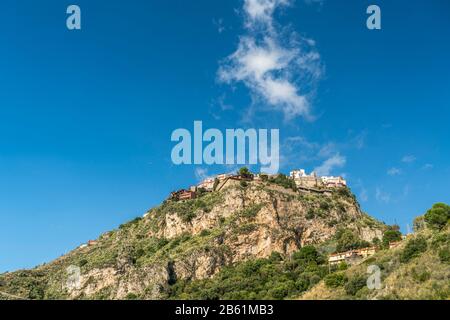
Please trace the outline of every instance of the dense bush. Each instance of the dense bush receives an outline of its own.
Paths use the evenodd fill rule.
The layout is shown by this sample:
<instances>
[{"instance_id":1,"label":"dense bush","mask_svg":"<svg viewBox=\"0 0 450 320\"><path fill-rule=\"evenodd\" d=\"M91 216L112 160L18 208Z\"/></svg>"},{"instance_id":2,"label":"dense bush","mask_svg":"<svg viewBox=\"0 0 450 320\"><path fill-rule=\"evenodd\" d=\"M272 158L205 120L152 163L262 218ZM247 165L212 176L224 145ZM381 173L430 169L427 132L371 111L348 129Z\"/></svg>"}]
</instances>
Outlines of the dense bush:
<instances>
[{"instance_id":1,"label":"dense bush","mask_svg":"<svg viewBox=\"0 0 450 320\"><path fill-rule=\"evenodd\" d=\"M325 277L325 283L327 287L333 288L337 288L345 285L345 284L348 280L345 274L340 272L338 273L334 273L330 274Z\"/></svg>"},{"instance_id":2,"label":"dense bush","mask_svg":"<svg viewBox=\"0 0 450 320\"><path fill-rule=\"evenodd\" d=\"M411 239L406 245L403 251L400 256L400 261L404 263L408 262L412 259L418 256L422 253L426 251L427 247L427 243L425 239L421 237L417 237L416 239Z\"/></svg>"},{"instance_id":3,"label":"dense bush","mask_svg":"<svg viewBox=\"0 0 450 320\"><path fill-rule=\"evenodd\" d=\"M450 263L450 247L448 246L447 246L440 250L438 254L441 262L446 263Z\"/></svg>"},{"instance_id":4,"label":"dense bush","mask_svg":"<svg viewBox=\"0 0 450 320\"><path fill-rule=\"evenodd\" d=\"M357 277L350 278L348 282L345 285L345 289L346 293L353 296L360 290L366 286L367 282L367 281L366 277L362 276L355 276Z\"/></svg>"},{"instance_id":5,"label":"dense bush","mask_svg":"<svg viewBox=\"0 0 450 320\"><path fill-rule=\"evenodd\" d=\"M297 187L293 179L291 179L285 175L283 174L279 174L275 177L271 177L269 180L269 182L279 185L287 189L291 189L295 191L297 191Z\"/></svg>"}]
</instances>

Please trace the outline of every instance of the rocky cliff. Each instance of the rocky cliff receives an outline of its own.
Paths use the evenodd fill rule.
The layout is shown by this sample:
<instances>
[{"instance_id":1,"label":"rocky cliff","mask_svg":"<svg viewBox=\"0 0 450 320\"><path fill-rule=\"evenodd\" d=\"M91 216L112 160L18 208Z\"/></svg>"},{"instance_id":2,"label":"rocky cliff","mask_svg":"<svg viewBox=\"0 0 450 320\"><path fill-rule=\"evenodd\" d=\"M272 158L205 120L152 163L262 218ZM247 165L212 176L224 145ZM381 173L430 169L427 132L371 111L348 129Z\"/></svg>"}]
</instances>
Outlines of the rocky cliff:
<instances>
[{"instance_id":1,"label":"rocky cliff","mask_svg":"<svg viewBox=\"0 0 450 320\"><path fill-rule=\"evenodd\" d=\"M218 192L206 193L195 199L182 202L166 201L160 206L152 209L142 218L138 218L121 226L116 230L105 233L92 245L74 250L50 263L31 269L0 275L0 290L25 298L42 299L122 299L126 298L159 299L167 298L172 286L180 282L184 283L212 278L224 268L252 259L269 258L275 251L282 257L289 257L301 248L310 245L326 244L323 250L333 251L333 238L338 229L350 230L362 240L370 242L375 238L381 238L384 225L363 213L349 189L341 188L326 192L311 193L295 191L270 182L256 182L230 184Z\"/></svg>"}]
</instances>

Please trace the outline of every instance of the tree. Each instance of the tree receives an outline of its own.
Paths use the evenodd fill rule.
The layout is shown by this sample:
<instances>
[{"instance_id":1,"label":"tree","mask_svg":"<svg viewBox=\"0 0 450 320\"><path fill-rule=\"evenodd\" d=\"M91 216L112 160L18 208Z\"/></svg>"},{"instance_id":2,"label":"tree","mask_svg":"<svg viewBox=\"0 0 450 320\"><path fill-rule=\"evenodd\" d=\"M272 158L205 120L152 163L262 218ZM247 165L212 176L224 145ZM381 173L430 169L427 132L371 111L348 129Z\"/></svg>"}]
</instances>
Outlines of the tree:
<instances>
[{"instance_id":1,"label":"tree","mask_svg":"<svg viewBox=\"0 0 450 320\"><path fill-rule=\"evenodd\" d=\"M350 250L358 248L359 244L359 240L358 237L350 230L347 229L343 230L339 230L336 235L337 239L337 244L336 248L337 252L341 252Z\"/></svg>"},{"instance_id":2,"label":"tree","mask_svg":"<svg viewBox=\"0 0 450 320\"><path fill-rule=\"evenodd\" d=\"M240 168L238 173L242 178L247 179L251 179L253 178L253 174L251 173L247 167L244 167Z\"/></svg>"},{"instance_id":3,"label":"tree","mask_svg":"<svg viewBox=\"0 0 450 320\"><path fill-rule=\"evenodd\" d=\"M372 244L375 246L379 247L381 245L381 241L378 237L374 237L372 240Z\"/></svg>"},{"instance_id":4,"label":"tree","mask_svg":"<svg viewBox=\"0 0 450 320\"><path fill-rule=\"evenodd\" d=\"M403 240L402 239L402 235L400 231L398 230L400 229L398 225L394 225L392 226L388 226L388 228L383 234L383 246L387 248L391 242L395 242Z\"/></svg>"},{"instance_id":5,"label":"tree","mask_svg":"<svg viewBox=\"0 0 450 320\"><path fill-rule=\"evenodd\" d=\"M425 222L433 229L441 230L441 229L449 223L450 219L450 208L447 204L441 203L435 203L432 208L428 210L426 214L424 216Z\"/></svg>"}]
</instances>

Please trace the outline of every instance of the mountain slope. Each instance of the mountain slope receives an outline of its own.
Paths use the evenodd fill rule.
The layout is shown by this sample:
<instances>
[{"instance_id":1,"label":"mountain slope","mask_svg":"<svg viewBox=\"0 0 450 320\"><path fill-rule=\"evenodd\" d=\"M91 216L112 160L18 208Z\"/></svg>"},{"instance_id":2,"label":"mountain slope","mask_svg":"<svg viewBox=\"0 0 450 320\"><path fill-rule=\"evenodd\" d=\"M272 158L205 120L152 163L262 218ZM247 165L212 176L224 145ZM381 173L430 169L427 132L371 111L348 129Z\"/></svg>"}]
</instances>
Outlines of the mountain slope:
<instances>
[{"instance_id":1,"label":"mountain slope","mask_svg":"<svg viewBox=\"0 0 450 320\"><path fill-rule=\"evenodd\" d=\"M207 193L196 199L183 202L166 201L160 206L149 211L145 218L138 218L121 226L116 230L102 234L94 245L83 248L79 248L49 263L30 270L24 270L0 275L0 291L30 299L122 299L129 298L152 299L163 299L177 296L174 292L174 287L213 278L226 267L231 268L247 261L269 258L274 251L280 254L280 260L287 259L304 245L329 243L328 252L334 249L332 240L337 230L344 228L351 231L362 240L370 241L374 238L381 238L385 226L362 212L350 191L344 188L325 193L311 193L297 192L269 182L255 181L247 184L231 184L219 192ZM80 268L79 282L74 283L70 281L76 275L76 267Z\"/></svg>"},{"instance_id":2,"label":"mountain slope","mask_svg":"<svg viewBox=\"0 0 450 320\"><path fill-rule=\"evenodd\" d=\"M409 236L399 247L389 250L383 250L358 265L351 266L348 270L337 273L343 275L341 283L334 283L326 278L301 296L300 299L393 299L397 300L412 299L450 299L450 227L441 231L426 229ZM369 290L366 284L368 276L367 270L370 265L380 267L381 285L380 289Z\"/></svg>"}]
</instances>

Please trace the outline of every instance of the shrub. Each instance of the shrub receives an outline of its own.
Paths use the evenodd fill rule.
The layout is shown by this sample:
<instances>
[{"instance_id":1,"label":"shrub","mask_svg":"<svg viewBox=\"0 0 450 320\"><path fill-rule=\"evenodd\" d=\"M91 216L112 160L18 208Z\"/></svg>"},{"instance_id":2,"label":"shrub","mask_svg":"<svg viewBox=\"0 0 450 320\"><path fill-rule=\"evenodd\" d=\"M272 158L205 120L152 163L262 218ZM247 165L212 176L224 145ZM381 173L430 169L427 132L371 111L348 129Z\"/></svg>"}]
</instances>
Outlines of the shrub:
<instances>
[{"instance_id":1,"label":"shrub","mask_svg":"<svg viewBox=\"0 0 450 320\"><path fill-rule=\"evenodd\" d=\"M425 271L421 272L417 272L416 269L413 269L412 271L412 275L413 279L419 282L424 282L431 278L431 274L429 272Z\"/></svg>"},{"instance_id":2,"label":"shrub","mask_svg":"<svg viewBox=\"0 0 450 320\"><path fill-rule=\"evenodd\" d=\"M259 212L263 206L260 204L255 204L243 209L240 213L240 215L245 218L251 218L256 216Z\"/></svg>"},{"instance_id":3,"label":"shrub","mask_svg":"<svg viewBox=\"0 0 450 320\"><path fill-rule=\"evenodd\" d=\"M416 239L413 239L408 242L400 256L400 261L403 263L409 262L412 259L418 256L422 253L426 251L427 247L427 243L425 239L421 237L417 237Z\"/></svg>"},{"instance_id":4,"label":"shrub","mask_svg":"<svg viewBox=\"0 0 450 320\"><path fill-rule=\"evenodd\" d=\"M327 223L327 224L329 227L333 227L338 224L338 221L335 219L332 220Z\"/></svg>"},{"instance_id":5,"label":"shrub","mask_svg":"<svg viewBox=\"0 0 450 320\"><path fill-rule=\"evenodd\" d=\"M344 273L333 273L328 275L325 278L325 283L327 287L333 288L337 288L344 285L348 280Z\"/></svg>"},{"instance_id":6,"label":"shrub","mask_svg":"<svg viewBox=\"0 0 450 320\"><path fill-rule=\"evenodd\" d=\"M310 220L314 218L315 217L315 213L314 209L312 209L310 208L305 216L306 219Z\"/></svg>"},{"instance_id":7,"label":"shrub","mask_svg":"<svg viewBox=\"0 0 450 320\"><path fill-rule=\"evenodd\" d=\"M321 201L320 204L320 209L327 211L329 210L331 206L330 205L327 201Z\"/></svg>"},{"instance_id":8,"label":"shrub","mask_svg":"<svg viewBox=\"0 0 450 320\"><path fill-rule=\"evenodd\" d=\"M339 271L343 271L347 269L348 269L348 264L345 262L343 261L339 263L338 268Z\"/></svg>"},{"instance_id":9,"label":"shrub","mask_svg":"<svg viewBox=\"0 0 450 320\"><path fill-rule=\"evenodd\" d=\"M372 240L372 244L375 246L379 246L381 245L381 241L378 237L374 237Z\"/></svg>"},{"instance_id":10,"label":"shrub","mask_svg":"<svg viewBox=\"0 0 450 320\"><path fill-rule=\"evenodd\" d=\"M128 293L126 296L126 300L137 300L138 298L138 297L136 294L132 293Z\"/></svg>"},{"instance_id":11,"label":"shrub","mask_svg":"<svg viewBox=\"0 0 450 320\"><path fill-rule=\"evenodd\" d=\"M79 262L79 266L80 268L87 264L89 262L85 259L83 259Z\"/></svg>"},{"instance_id":12,"label":"shrub","mask_svg":"<svg viewBox=\"0 0 450 320\"><path fill-rule=\"evenodd\" d=\"M448 246L439 251L438 255L442 263L450 263L450 250Z\"/></svg>"},{"instance_id":13,"label":"shrub","mask_svg":"<svg viewBox=\"0 0 450 320\"><path fill-rule=\"evenodd\" d=\"M279 185L287 189L291 189L295 191L297 191L297 187L294 180L287 177L286 175L282 174L278 174L274 179L273 177L269 179L269 182Z\"/></svg>"},{"instance_id":14,"label":"shrub","mask_svg":"<svg viewBox=\"0 0 450 320\"><path fill-rule=\"evenodd\" d=\"M206 229L204 229L200 232L200 236L203 237L210 235L210 231Z\"/></svg>"},{"instance_id":15,"label":"shrub","mask_svg":"<svg viewBox=\"0 0 450 320\"><path fill-rule=\"evenodd\" d=\"M247 179L251 179L253 178L253 174L251 173L247 167L243 167L239 169L238 174L243 178Z\"/></svg>"},{"instance_id":16,"label":"shrub","mask_svg":"<svg viewBox=\"0 0 450 320\"><path fill-rule=\"evenodd\" d=\"M345 284L345 290L348 295L352 295L352 296L356 295L357 292L366 286L367 280L365 277L361 276L357 276L352 278Z\"/></svg>"},{"instance_id":17,"label":"shrub","mask_svg":"<svg viewBox=\"0 0 450 320\"><path fill-rule=\"evenodd\" d=\"M283 261L283 259L280 253L275 251L273 252L272 252L269 258L269 261L272 262L279 262Z\"/></svg>"},{"instance_id":18,"label":"shrub","mask_svg":"<svg viewBox=\"0 0 450 320\"><path fill-rule=\"evenodd\" d=\"M119 227L119 229L123 229L131 226L138 223L138 222L142 220L141 216L136 218L124 224L121 224Z\"/></svg>"},{"instance_id":19,"label":"shrub","mask_svg":"<svg viewBox=\"0 0 450 320\"><path fill-rule=\"evenodd\" d=\"M447 205L443 203L435 203L432 208L428 210L426 214L424 215L424 219L425 221L431 228L440 230L441 229L446 225L447 225L450 219L450 206Z\"/></svg>"}]
</instances>

